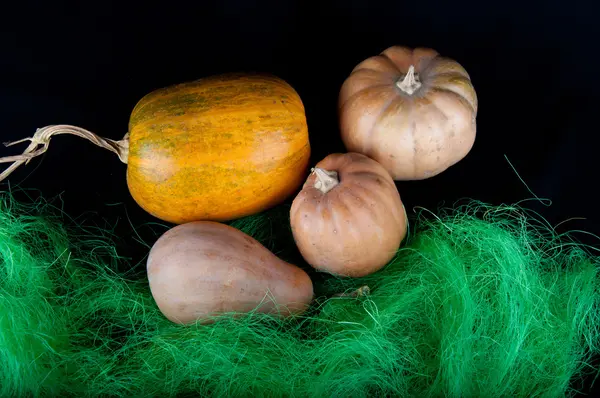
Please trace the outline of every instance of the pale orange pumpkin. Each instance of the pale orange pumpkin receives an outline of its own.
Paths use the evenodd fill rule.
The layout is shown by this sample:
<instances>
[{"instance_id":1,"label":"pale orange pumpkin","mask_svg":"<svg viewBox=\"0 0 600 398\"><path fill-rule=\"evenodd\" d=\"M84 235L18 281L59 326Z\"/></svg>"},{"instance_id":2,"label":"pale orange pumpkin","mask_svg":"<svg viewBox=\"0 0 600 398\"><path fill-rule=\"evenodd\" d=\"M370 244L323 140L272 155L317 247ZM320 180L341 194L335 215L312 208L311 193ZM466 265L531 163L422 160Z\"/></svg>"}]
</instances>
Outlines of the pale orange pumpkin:
<instances>
[{"instance_id":1,"label":"pale orange pumpkin","mask_svg":"<svg viewBox=\"0 0 600 398\"><path fill-rule=\"evenodd\" d=\"M326 157L318 163L293 201L290 213L290 221L295 242L304 259L315 269L341 276L359 277L373 273L385 266L397 251L407 232L407 220L404 206L394 182L388 173L380 164L364 155L356 153L335 153Z\"/></svg>"},{"instance_id":2,"label":"pale orange pumpkin","mask_svg":"<svg viewBox=\"0 0 600 398\"><path fill-rule=\"evenodd\" d=\"M243 314L254 310L284 317L302 313L310 304L313 297L313 286L310 277L301 268L283 261L252 237L235 228L221 223L209 221L198 221L179 225L167 231L153 245L147 261L147 274L152 295L161 312L172 322L186 324L197 322L210 324L215 317L227 313Z\"/></svg>"},{"instance_id":3,"label":"pale orange pumpkin","mask_svg":"<svg viewBox=\"0 0 600 398\"><path fill-rule=\"evenodd\" d=\"M362 153L374 159L384 166L395 180L419 180L437 175L463 159L471 150L475 142L478 99L468 73L458 62L440 55L433 49L392 46L378 55L369 58L358 64L342 85L339 95L339 117L341 136L347 150Z\"/></svg>"}]
</instances>

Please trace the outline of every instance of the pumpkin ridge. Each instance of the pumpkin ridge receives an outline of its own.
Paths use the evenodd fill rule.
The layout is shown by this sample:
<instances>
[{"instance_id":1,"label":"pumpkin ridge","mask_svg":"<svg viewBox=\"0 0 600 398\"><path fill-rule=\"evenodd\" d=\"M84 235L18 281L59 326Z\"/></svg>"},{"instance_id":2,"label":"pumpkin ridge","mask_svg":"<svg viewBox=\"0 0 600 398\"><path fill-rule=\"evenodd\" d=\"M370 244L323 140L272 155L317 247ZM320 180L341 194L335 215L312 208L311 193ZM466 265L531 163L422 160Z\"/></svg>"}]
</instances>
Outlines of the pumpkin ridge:
<instances>
[{"instance_id":1,"label":"pumpkin ridge","mask_svg":"<svg viewBox=\"0 0 600 398\"><path fill-rule=\"evenodd\" d=\"M368 130L366 138L367 138L367 142L372 142L376 133L375 130L378 126L383 116L395 101L399 100L404 101L403 97L399 95L394 96L392 95L390 101L389 99L381 109L379 113L374 119L374 121L370 129ZM363 148L364 154L370 154L372 146L367 147L364 144Z\"/></svg>"},{"instance_id":2,"label":"pumpkin ridge","mask_svg":"<svg viewBox=\"0 0 600 398\"><path fill-rule=\"evenodd\" d=\"M350 76L355 72L360 70L364 68L374 70L381 73L370 64L377 64L379 61L379 59L375 57L371 57L362 61L356 65L354 67L350 72ZM369 66L365 66L363 65L369 64Z\"/></svg>"},{"instance_id":3,"label":"pumpkin ridge","mask_svg":"<svg viewBox=\"0 0 600 398\"><path fill-rule=\"evenodd\" d=\"M366 188L359 184L353 183L351 187L347 187L348 195L340 202L344 203L349 209L350 207L349 203L354 203L354 206L356 206L357 199L360 200L361 205L358 209L366 210L366 213L374 220L378 219L375 209L370 206L365 205L366 203L365 197L369 197L369 193ZM352 191L357 189L358 187L359 193L353 192ZM351 214L356 218L356 213L352 212ZM358 196L363 196L359 199Z\"/></svg>"},{"instance_id":4,"label":"pumpkin ridge","mask_svg":"<svg viewBox=\"0 0 600 398\"><path fill-rule=\"evenodd\" d=\"M379 90L380 88L384 88L389 87L389 83L383 83L379 84L365 87L357 91L344 100L345 101L339 105L340 108L345 106L347 103L356 98L359 94L363 94L365 91L370 90Z\"/></svg>"},{"instance_id":5,"label":"pumpkin ridge","mask_svg":"<svg viewBox=\"0 0 600 398\"><path fill-rule=\"evenodd\" d=\"M361 200L364 205L367 202L389 204L389 199L382 195L381 191L378 187L374 186L374 189L370 189L362 185L357 184L353 184L354 189L358 188L361 193L358 195L362 196ZM362 208L368 208L369 213L372 215L373 219L377 219L377 215L376 210L369 206L362 205Z\"/></svg>"},{"instance_id":6,"label":"pumpkin ridge","mask_svg":"<svg viewBox=\"0 0 600 398\"><path fill-rule=\"evenodd\" d=\"M477 113L477 106L473 104L472 104L470 100L459 93L455 92L455 91L440 87L435 86L437 87L431 87L430 89L434 92L442 92L448 94L449 94L459 100L460 103L469 108L469 109L475 116Z\"/></svg>"},{"instance_id":7,"label":"pumpkin ridge","mask_svg":"<svg viewBox=\"0 0 600 398\"><path fill-rule=\"evenodd\" d=\"M400 70L400 68L399 67L384 51L374 57L379 57L391 66L400 74L404 73Z\"/></svg>"},{"instance_id":8,"label":"pumpkin ridge","mask_svg":"<svg viewBox=\"0 0 600 398\"><path fill-rule=\"evenodd\" d=\"M436 112L444 118L444 122L448 122L450 120L450 116L442 110L440 106L433 101L429 103L427 107L434 110Z\"/></svg>"},{"instance_id":9,"label":"pumpkin ridge","mask_svg":"<svg viewBox=\"0 0 600 398\"><path fill-rule=\"evenodd\" d=\"M468 82L472 82L469 76L465 75L462 74L456 71L442 72L437 72L434 70L429 73L431 73L428 77L429 79L433 79L438 77L455 76L458 78L461 78L467 80Z\"/></svg>"},{"instance_id":10,"label":"pumpkin ridge","mask_svg":"<svg viewBox=\"0 0 600 398\"><path fill-rule=\"evenodd\" d=\"M440 55L439 54L434 56L425 58L420 58L419 61L419 74L423 79L423 80L431 74L436 62L440 59Z\"/></svg>"},{"instance_id":11,"label":"pumpkin ridge","mask_svg":"<svg viewBox=\"0 0 600 398\"><path fill-rule=\"evenodd\" d=\"M451 84L442 84L434 82L430 85L429 90L438 91L442 91L451 92L455 94L462 99L468 102L470 106L473 113L476 114L478 105L477 102L477 96L472 87L470 80L463 77L457 79L462 83L458 84L463 88L467 95L464 95L464 93L453 89L453 84L457 86L457 82L455 81Z\"/></svg>"},{"instance_id":12,"label":"pumpkin ridge","mask_svg":"<svg viewBox=\"0 0 600 398\"><path fill-rule=\"evenodd\" d=\"M341 216L339 215L339 211L336 206L332 203L330 195L326 194L324 196L326 199L326 208L328 209L331 219L331 225L328 227L333 227L333 230L328 231L329 233L333 233L334 235L341 234L343 226L341 225L340 220ZM339 197L339 191L337 196Z\"/></svg>"},{"instance_id":13,"label":"pumpkin ridge","mask_svg":"<svg viewBox=\"0 0 600 398\"><path fill-rule=\"evenodd\" d=\"M378 75L382 75L388 77L394 78L400 73L398 72L393 72L379 71L370 67L362 67L352 71L349 76L355 77L358 74L362 72L370 72L374 73ZM381 78L376 78L376 80L381 80Z\"/></svg>"},{"instance_id":14,"label":"pumpkin ridge","mask_svg":"<svg viewBox=\"0 0 600 398\"><path fill-rule=\"evenodd\" d=\"M364 170L361 170L357 171L352 171L347 173L348 176L357 177L363 177L368 181L369 181L374 184L377 184L376 181L378 179L385 184L387 184L390 188L395 186L394 182L387 179L382 178L378 175L372 172Z\"/></svg>"},{"instance_id":15,"label":"pumpkin ridge","mask_svg":"<svg viewBox=\"0 0 600 398\"><path fill-rule=\"evenodd\" d=\"M338 198L340 202L342 208L346 211L347 211L347 214L352 215L353 213L351 210L351 208L346 201L347 199L345 198L352 196L350 192L350 188L346 185L341 185L338 189Z\"/></svg>"},{"instance_id":16,"label":"pumpkin ridge","mask_svg":"<svg viewBox=\"0 0 600 398\"><path fill-rule=\"evenodd\" d=\"M412 161L410 162L413 166L413 174L417 174L418 167L417 163L415 159L418 151L417 146L417 137L416 133L417 127L417 122L414 115L415 107L411 107L409 111L408 117L410 121L409 126L410 124L410 129L409 129L412 140L412 152L411 150L412 157Z\"/></svg>"},{"instance_id":17,"label":"pumpkin ridge","mask_svg":"<svg viewBox=\"0 0 600 398\"><path fill-rule=\"evenodd\" d=\"M394 77L398 75L397 71L393 73L391 72L379 71L370 67L361 67L361 68L353 70L350 74L349 76L355 77L358 75L365 74L365 75L373 78L373 80L382 80L381 76L391 77L393 76ZM367 75L370 74L374 74L375 76L371 75Z\"/></svg>"},{"instance_id":18,"label":"pumpkin ridge","mask_svg":"<svg viewBox=\"0 0 600 398\"><path fill-rule=\"evenodd\" d=\"M469 74L464 67L454 60L441 56L440 56L435 59L435 63L432 64L429 69L431 74L437 75L445 73L455 73L464 77L471 79Z\"/></svg>"}]
</instances>

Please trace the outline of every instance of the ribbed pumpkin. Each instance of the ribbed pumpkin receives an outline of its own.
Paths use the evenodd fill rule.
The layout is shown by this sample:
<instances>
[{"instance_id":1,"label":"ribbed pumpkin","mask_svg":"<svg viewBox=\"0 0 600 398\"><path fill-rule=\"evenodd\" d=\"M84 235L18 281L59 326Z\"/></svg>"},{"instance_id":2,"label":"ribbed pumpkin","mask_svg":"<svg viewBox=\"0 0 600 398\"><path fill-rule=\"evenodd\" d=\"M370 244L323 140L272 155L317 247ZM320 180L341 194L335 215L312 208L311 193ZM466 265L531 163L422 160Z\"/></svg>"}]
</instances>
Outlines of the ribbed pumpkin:
<instances>
[{"instance_id":1,"label":"ribbed pumpkin","mask_svg":"<svg viewBox=\"0 0 600 398\"><path fill-rule=\"evenodd\" d=\"M129 154L127 174L128 187L134 199L148 212L162 219L177 223L199 220L225 221L256 213L283 201L303 183L310 156L310 149L305 111L300 97L291 86L279 78L270 76L237 74L216 76L157 90L141 99L131 114L129 129Z\"/></svg>"},{"instance_id":2,"label":"ribbed pumpkin","mask_svg":"<svg viewBox=\"0 0 600 398\"><path fill-rule=\"evenodd\" d=\"M386 169L373 159L358 153L332 153L317 163L313 171L292 203L290 211L290 223L294 239L301 255L315 269L340 276L353 277L362 277L373 273L385 266L395 254L407 232L407 220L405 208L395 184Z\"/></svg>"},{"instance_id":3,"label":"ribbed pumpkin","mask_svg":"<svg viewBox=\"0 0 600 398\"><path fill-rule=\"evenodd\" d=\"M367 58L356 66L341 87L339 95L339 112L341 137L348 151L362 153L382 164L395 180L420 180L435 176L462 160L471 150L475 142L478 105L477 95L467 71L455 60L442 56L432 49L391 46L378 55Z\"/></svg>"},{"instance_id":4,"label":"ribbed pumpkin","mask_svg":"<svg viewBox=\"0 0 600 398\"><path fill-rule=\"evenodd\" d=\"M29 140L30 144L23 154L0 159L3 162L15 162L0 174L0 181L21 165L46 151L52 136L63 134L77 135L117 154L123 163L127 163L127 184L133 198L143 209L162 220L178 224L201 220L225 221L260 212L283 201L298 189L305 179L311 151L304 106L297 92L284 80L269 74L239 74L219 75L156 90L143 97L134 108L131 114L128 132L122 140L109 140L77 126L63 125L47 126L38 130L34 136L7 145L11 145Z\"/></svg>"}]
</instances>

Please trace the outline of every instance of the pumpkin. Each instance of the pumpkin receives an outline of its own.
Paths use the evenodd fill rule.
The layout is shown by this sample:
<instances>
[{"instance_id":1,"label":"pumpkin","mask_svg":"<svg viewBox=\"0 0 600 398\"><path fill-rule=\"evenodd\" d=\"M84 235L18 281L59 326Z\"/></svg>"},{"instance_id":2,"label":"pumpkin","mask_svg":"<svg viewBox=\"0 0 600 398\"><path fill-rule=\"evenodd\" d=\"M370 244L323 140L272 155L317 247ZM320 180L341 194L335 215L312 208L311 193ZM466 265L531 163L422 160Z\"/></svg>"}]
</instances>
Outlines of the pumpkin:
<instances>
[{"instance_id":1,"label":"pumpkin","mask_svg":"<svg viewBox=\"0 0 600 398\"><path fill-rule=\"evenodd\" d=\"M407 217L400 195L391 177L382 165L366 156L358 153L333 153L318 162L305 182L302 189L292 202L290 213L290 221L294 240L304 259L315 269L340 276L359 277L371 274L385 266L395 254L407 232Z\"/></svg>"},{"instance_id":2,"label":"pumpkin","mask_svg":"<svg viewBox=\"0 0 600 398\"><path fill-rule=\"evenodd\" d=\"M4 162L15 161L0 177L4 178L18 166L43 153L47 148L51 136L59 134L75 134L116 153L127 166L126 178L129 191L136 202L149 213L162 220L178 224L201 220L226 221L257 213L282 202L298 190L305 178L311 152L304 106L297 92L286 82L275 76L256 74L224 74L155 90L143 97L131 112L128 133L123 140L116 141L103 138L82 128L67 125L49 126L37 131L34 136L8 145L30 139L31 143L23 155L0 159Z\"/></svg>"},{"instance_id":3,"label":"pumpkin","mask_svg":"<svg viewBox=\"0 0 600 398\"><path fill-rule=\"evenodd\" d=\"M177 225L166 232L152 245L147 262L147 274L152 295L160 311L171 321L179 324L200 323L211 323L217 316L227 313L243 314L254 310L286 317L302 313L313 299L313 287L311 279L305 271L280 259L252 237L235 228L222 223L210 221L198 221Z\"/></svg>"},{"instance_id":4,"label":"pumpkin","mask_svg":"<svg viewBox=\"0 0 600 398\"><path fill-rule=\"evenodd\" d=\"M440 55L434 49L392 46L378 55L370 57L358 64L344 82L339 93L339 118L341 137L347 150L362 153L374 159L385 167L395 180L420 180L438 175L463 159L473 147L476 134L476 118L478 107L478 99L468 73L458 62Z\"/></svg>"}]
</instances>

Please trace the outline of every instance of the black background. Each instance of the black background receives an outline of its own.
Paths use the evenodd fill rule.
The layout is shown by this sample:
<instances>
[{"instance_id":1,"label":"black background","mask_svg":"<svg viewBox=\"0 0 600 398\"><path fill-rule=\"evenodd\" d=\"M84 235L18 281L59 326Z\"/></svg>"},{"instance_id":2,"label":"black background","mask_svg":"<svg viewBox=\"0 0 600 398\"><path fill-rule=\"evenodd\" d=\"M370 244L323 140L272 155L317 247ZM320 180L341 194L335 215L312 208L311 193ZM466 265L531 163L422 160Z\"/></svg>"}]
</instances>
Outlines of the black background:
<instances>
[{"instance_id":1,"label":"black background","mask_svg":"<svg viewBox=\"0 0 600 398\"><path fill-rule=\"evenodd\" d=\"M469 72L479 97L478 134L474 148L463 161L434 179L397 184L408 210L416 205L431 208L466 197L495 204L510 203L533 197L508 163L507 158L535 195L553 200L551 207L527 201L552 224L578 217L562 226L600 234L600 217L596 187L599 164L598 144L599 82L597 7L590 1L506 1L491 3L480 1L266 1L125 2L105 1L30 1L1 7L0 100L0 137L3 142L31 136L37 127L63 123L81 126L103 136L119 140L125 133L132 108L143 95L159 87L224 72L245 71L271 72L287 80L299 93L306 107L314 163L331 152L343 151L337 126L336 103L341 84L356 64L392 45L427 46L459 61ZM46 198L61 194L65 209L72 217L91 211L91 223L105 219L121 233L120 250L140 261L147 249L132 239L132 228L154 220L134 204L126 189L125 167L113 154L76 137L62 136L54 138L46 155L15 171L8 180L11 186L39 189ZM20 153L26 144L8 149L0 147L0 156ZM598 245L595 239L582 236L583 241Z\"/></svg>"}]
</instances>

